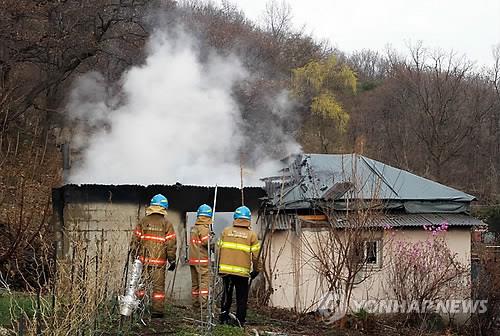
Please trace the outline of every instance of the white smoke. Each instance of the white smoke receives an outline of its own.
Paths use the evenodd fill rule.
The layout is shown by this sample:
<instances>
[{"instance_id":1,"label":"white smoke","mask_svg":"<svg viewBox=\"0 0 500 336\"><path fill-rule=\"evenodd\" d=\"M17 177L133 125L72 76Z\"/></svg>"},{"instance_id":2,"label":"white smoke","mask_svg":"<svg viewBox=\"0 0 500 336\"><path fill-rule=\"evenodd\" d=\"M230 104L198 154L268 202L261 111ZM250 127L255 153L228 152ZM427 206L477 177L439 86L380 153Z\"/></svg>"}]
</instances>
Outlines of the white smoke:
<instances>
[{"instance_id":1,"label":"white smoke","mask_svg":"<svg viewBox=\"0 0 500 336\"><path fill-rule=\"evenodd\" d=\"M231 93L233 86L239 81L250 77L236 56L224 57L211 53L207 60L200 62L195 41L184 33L178 33L175 38L158 32L149 42L148 55L143 65L131 67L123 76L119 92L113 94L101 75L95 72L84 75L75 84L68 107L70 115L76 120L86 125L85 131L77 129L73 141L73 146L81 150L82 157L77 167L72 167L68 183L131 184L172 184L178 182L184 184L240 186L240 154L246 141L252 141L243 137L241 113ZM279 165L263 152L262 157L252 169L244 169L245 185L260 185L259 178L275 173ZM287 147L296 151L300 148L291 138ZM286 106L281 95L275 106Z\"/></svg>"}]
</instances>

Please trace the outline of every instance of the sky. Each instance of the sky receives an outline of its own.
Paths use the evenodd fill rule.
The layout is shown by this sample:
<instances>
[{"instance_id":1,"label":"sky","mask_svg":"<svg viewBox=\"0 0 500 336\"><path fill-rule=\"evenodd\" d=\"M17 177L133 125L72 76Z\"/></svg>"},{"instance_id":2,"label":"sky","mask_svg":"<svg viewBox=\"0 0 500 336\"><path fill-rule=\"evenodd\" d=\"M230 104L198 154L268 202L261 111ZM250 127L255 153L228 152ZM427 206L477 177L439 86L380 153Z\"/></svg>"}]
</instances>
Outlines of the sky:
<instances>
[{"instance_id":1,"label":"sky","mask_svg":"<svg viewBox=\"0 0 500 336\"><path fill-rule=\"evenodd\" d=\"M305 25L306 31L320 39L327 39L336 47L345 52L350 53L357 50L370 49L384 52L388 46L401 52L407 51L407 46L422 41L425 47L447 51L453 50L459 55L465 55L479 66L492 65L492 47L500 42L500 0L330 0L287 0L292 9L293 21L296 27ZM243 10L251 20L261 20L268 0L228 0ZM225 0L215 0L220 3Z\"/></svg>"}]
</instances>

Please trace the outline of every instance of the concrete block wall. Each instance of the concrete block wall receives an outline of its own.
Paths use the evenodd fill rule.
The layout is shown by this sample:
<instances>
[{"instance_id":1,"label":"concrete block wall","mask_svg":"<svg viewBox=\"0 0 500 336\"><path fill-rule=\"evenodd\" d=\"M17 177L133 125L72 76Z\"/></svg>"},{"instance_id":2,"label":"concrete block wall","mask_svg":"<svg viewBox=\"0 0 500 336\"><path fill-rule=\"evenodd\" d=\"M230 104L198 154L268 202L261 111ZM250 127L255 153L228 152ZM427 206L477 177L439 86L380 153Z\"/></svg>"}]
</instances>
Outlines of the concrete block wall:
<instances>
[{"instance_id":1,"label":"concrete block wall","mask_svg":"<svg viewBox=\"0 0 500 336\"><path fill-rule=\"evenodd\" d=\"M134 228L139 220L145 215L145 207L136 204L118 203L66 203L63 213L64 227L60 236L64 239L61 243L62 247L58 258L71 265L73 255L73 251L76 245L81 251L82 245L86 247L87 258L91 259L98 258L103 258L110 267L102 270L108 278L109 293L120 293L124 287L123 275L129 260L128 267L130 271L132 259L127 259ZM177 269L173 272L167 272L166 281L166 295L177 304L191 304L191 276L186 254L186 215L171 209L168 213L168 218L174 225L177 238ZM253 227L256 228L257 211L253 211Z\"/></svg>"},{"instance_id":2,"label":"concrete block wall","mask_svg":"<svg viewBox=\"0 0 500 336\"><path fill-rule=\"evenodd\" d=\"M143 206L131 204L88 203L86 204L66 204L64 211L63 250L59 257L71 264L75 244L84 244L87 248L87 254L90 259L97 257L107 260L112 267L101 271L110 274L109 293L120 293L124 285L122 280L128 257L130 243L134 229L137 223L145 214L145 210ZM188 265L184 262L185 258L185 235L184 222L178 212L169 211L168 218L174 224L177 237L177 247L178 267L176 272L167 272L166 286L168 296L177 303L186 304L190 302L190 273ZM130 256L128 269L130 269L132 255Z\"/></svg>"}]
</instances>

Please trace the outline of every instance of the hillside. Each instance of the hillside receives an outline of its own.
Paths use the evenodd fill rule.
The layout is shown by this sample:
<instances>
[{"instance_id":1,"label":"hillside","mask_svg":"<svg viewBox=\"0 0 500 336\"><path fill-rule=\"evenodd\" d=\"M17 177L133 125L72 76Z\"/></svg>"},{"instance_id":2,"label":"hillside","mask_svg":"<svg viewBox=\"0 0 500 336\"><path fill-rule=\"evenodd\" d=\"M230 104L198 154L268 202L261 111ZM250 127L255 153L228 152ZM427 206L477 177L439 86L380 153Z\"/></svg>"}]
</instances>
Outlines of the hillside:
<instances>
[{"instance_id":1,"label":"hillside","mask_svg":"<svg viewBox=\"0 0 500 336\"><path fill-rule=\"evenodd\" d=\"M275 168L280 159L294 153L357 153L474 195L490 218L497 216L500 190L500 46L495 49L490 67L479 68L471 61L447 51L431 50L418 43L403 51L392 51L382 54L369 50L347 53L333 47L334 42L318 41L305 31L293 28L291 7L275 5L260 22L251 22L237 6L226 3L220 6L208 2L163 0L141 1L50 1L6 0L0 2L0 260L0 280L14 290L33 290L51 278L53 252L51 224L52 208L52 188L68 183L133 184L152 184L239 185L241 172L251 184ZM281 317L268 319L264 327L292 335L299 328L299 334L322 333L322 323L305 324ZM375 330L391 335L391 328L380 327ZM37 273L39 265L45 271Z\"/></svg>"}]
</instances>

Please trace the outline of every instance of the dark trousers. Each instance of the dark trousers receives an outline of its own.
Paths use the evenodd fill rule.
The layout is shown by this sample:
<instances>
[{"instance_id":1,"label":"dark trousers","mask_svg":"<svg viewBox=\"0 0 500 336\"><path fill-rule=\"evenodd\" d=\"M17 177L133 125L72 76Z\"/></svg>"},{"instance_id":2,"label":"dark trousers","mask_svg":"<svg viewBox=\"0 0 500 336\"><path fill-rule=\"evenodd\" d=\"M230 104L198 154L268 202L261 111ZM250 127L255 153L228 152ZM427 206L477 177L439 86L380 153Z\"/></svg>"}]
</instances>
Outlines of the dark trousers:
<instances>
[{"instance_id":1,"label":"dark trousers","mask_svg":"<svg viewBox=\"0 0 500 336\"><path fill-rule=\"evenodd\" d=\"M220 317L221 323L227 323L229 320L229 316L232 300L233 288L237 289L236 290L236 304L237 308L236 312L236 316L242 327L245 323L249 288L248 279L249 278L240 276L232 275L224 275L223 278L223 290L221 306L221 315Z\"/></svg>"}]
</instances>

